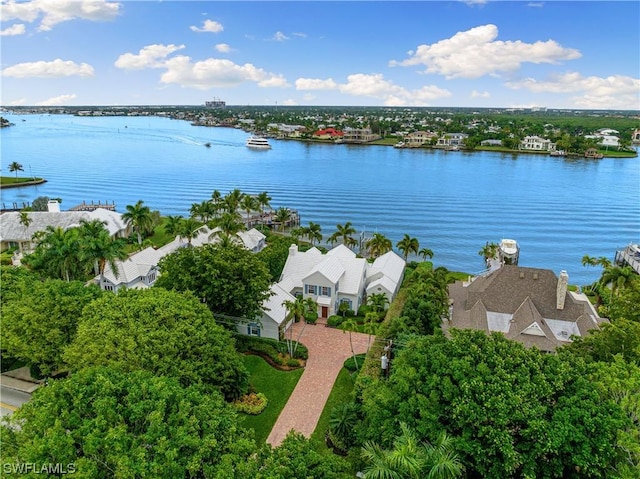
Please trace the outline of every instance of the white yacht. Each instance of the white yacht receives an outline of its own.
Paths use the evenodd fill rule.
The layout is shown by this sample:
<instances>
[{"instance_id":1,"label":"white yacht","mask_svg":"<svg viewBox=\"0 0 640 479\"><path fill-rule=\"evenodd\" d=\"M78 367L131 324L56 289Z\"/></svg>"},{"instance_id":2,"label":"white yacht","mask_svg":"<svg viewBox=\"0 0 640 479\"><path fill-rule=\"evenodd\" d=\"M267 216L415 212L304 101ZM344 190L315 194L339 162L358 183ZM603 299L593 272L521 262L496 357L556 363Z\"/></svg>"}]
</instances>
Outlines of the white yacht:
<instances>
[{"instance_id":1,"label":"white yacht","mask_svg":"<svg viewBox=\"0 0 640 479\"><path fill-rule=\"evenodd\" d=\"M269 149L272 147L271 146L266 138L262 137L252 136L247 140L246 145L248 147L254 149Z\"/></svg>"},{"instance_id":2,"label":"white yacht","mask_svg":"<svg viewBox=\"0 0 640 479\"><path fill-rule=\"evenodd\" d=\"M499 246L501 259L505 264L517 265L519 257L519 246L516 240L510 239L502 239Z\"/></svg>"}]
</instances>

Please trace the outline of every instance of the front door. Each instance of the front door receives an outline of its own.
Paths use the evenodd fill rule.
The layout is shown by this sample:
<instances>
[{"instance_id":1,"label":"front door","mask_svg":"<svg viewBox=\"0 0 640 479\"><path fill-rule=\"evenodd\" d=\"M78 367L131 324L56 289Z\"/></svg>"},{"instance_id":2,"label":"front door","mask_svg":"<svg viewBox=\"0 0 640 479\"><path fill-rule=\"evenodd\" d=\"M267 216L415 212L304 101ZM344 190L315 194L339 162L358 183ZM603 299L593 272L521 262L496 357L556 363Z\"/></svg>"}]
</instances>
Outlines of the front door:
<instances>
[{"instance_id":1,"label":"front door","mask_svg":"<svg viewBox=\"0 0 640 479\"><path fill-rule=\"evenodd\" d=\"M328 307L326 306L321 306L321 318L325 318L325 320L328 316Z\"/></svg>"}]
</instances>

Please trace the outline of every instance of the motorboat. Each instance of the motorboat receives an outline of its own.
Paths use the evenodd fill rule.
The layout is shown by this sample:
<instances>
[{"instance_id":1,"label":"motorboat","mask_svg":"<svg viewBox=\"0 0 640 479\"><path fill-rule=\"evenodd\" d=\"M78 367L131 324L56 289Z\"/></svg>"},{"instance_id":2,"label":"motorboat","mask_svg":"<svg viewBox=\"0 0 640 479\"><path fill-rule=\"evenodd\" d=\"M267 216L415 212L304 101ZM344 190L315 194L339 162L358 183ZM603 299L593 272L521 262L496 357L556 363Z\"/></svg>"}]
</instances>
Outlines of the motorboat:
<instances>
[{"instance_id":1,"label":"motorboat","mask_svg":"<svg viewBox=\"0 0 640 479\"><path fill-rule=\"evenodd\" d=\"M255 136L251 136L246 142L246 146L253 149L270 149L271 147L267 139L267 138Z\"/></svg>"},{"instance_id":2,"label":"motorboat","mask_svg":"<svg viewBox=\"0 0 640 479\"><path fill-rule=\"evenodd\" d=\"M499 245L501 261L505 264L516 265L518 264L519 254L519 246L516 240L510 239L502 239Z\"/></svg>"}]
</instances>

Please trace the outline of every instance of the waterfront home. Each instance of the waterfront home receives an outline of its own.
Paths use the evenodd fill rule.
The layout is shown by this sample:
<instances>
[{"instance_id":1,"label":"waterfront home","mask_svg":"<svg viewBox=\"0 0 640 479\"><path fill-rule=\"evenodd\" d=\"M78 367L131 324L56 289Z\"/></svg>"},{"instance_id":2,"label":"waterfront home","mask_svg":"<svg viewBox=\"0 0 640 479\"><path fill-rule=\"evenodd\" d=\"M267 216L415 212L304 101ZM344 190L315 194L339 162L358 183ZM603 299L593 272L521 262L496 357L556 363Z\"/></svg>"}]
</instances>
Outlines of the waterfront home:
<instances>
[{"instance_id":1,"label":"waterfront home","mask_svg":"<svg viewBox=\"0 0 640 479\"><path fill-rule=\"evenodd\" d=\"M632 142L635 144L640 144L640 127L639 129L635 129L632 134Z\"/></svg>"},{"instance_id":2,"label":"waterfront home","mask_svg":"<svg viewBox=\"0 0 640 479\"><path fill-rule=\"evenodd\" d=\"M619 141L620 141L619 137L611 134L604 134L599 132L592 135L585 135L584 138L588 139L592 139L596 140L597 144L606 147L611 147L618 148L620 145ZM606 131L616 131L614 130L603 130Z\"/></svg>"},{"instance_id":3,"label":"waterfront home","mask_svg":"<svg viewBox=\"0 0 640 479\"><path fill-rule=\"evenodd\" d=\"M374 134L370 128L356 128L346 127L343 131L343 141L346 143L365 143L373 141L380 139L380 135Z\"/></svg>"},{"instance_id":4,"label":"waterfront home","mask_svg":"<svg viewBox=\"0 0 640 479\"><path fill-rule=\"evenodd\" d=\"M554 143L547 139L536 136L525 136L521 141L519 146L521 150L534 151L547 151L547 152L555 150L556 147Z\"/></svg>"},{"instance_id":5,"label":"waterfront home","mask_svg":"<svg viewBox=\"0 0 640 479\"><path fill-rule=\"evenodd\" d=\"M353 251L341 244L324 254L314 247L305 252L299 251L297 245L291 245L279 284L284 290L295 296L301 295L305 298L311 298L318 303L318 317L324 319L337 313L341 303L347 304L350 310L356 311L365 303L367 294L386 293L391 302L397 292L403 276L405 263L396 253L390 252L377 259L372 265L363 258L358 258Z\"/></svg>"},{"instance_id":6,"label":"waterfront home","mask_svg":"<svg viewBox=\"0 0 640 479\"><path fill-rule=\"evenodd\" d=\"M445 149L454 147L457 148L464 146L464 139L468 138L468 134L462 133L447 133L437 139L436 148L445 148Z\"/></svg>"},{"instance_id":7,"label":"waterfront home","mask_svg":"<svg viewBox=\"0 0 640 479\"><path fill-rule=\"evenodd\" d=\"M496 139L488 139L480 142L480 145L483 146L502 146L502 140Z\"/></svg>"},{"instance_id":8,"label":"waterfront home","mask_svg":"<svg viewBox=\"0 0 640 479\"><path fill-rule=\"evenodd\" d=\"M312 135L314 139L321 140L334 140L343 139L344 135L342 131L337 130L333 128L326 128L315 131Z\"/></svg>"},{"instance_id":9,"label":"waterfront home","mask_svg":"<svg viewBox=\"0 0 640 479\"><path fill-rule=\"evenodd\" d=\"M58 203L52 200L49 204L49 211L26 211L29 222L27 227L21 221L21 212L15 211L0 214L0 247L3 251L10 248L17 248L22 252L31 252L37 244L32 239L35 233L43 232L49 227L67 229L80 226L82 221L90 222L94 220L98 220L105 223L105 227L113 238L128 237L130 232L120 213L101 208L90 211L60 211Z\"/></svg>"},{"instance_id":10,"label":"waterfront home","mask_svg":"<svg viewBox=\"0 0 640 479\"><path fill-rule=\"evenodd\" d=\"M421 147L426 144L426 145L430 145L433 138L437 137L438 134L427 131L415 131L404 135L403 140L404 146L408 148L414 148Z\"/></svg>"},{"instance_id":11,"label":"waterfront home","mask_svg":"<svg viewBox=\"0 0 640 479\"><path fill-rule=\"evenodd\" d=\"M263 312L261 317L257 320L246 323L238 322L236 326L238 333L253 336L278 340L283 340L288 329L293 323L293 318L287 320L288 312L286 308L283 304L286 301L295 301L295 297L286 291L279 284L272 284L270 288L271 295L262 305Z\"/></svg>"},{"instance_id":12,"label":"waterfront home","mask_svg":"<svg viewBox=\"0 0 640 479\"><path fill-rule=\"evenodd\" d=\"M449 296L450 302L449 317L442 322L445 331L455 328L483 330L487 333L500 332L510 339L520 342L528 347L535 347L545 352L553 352L557 348L571 342L573 337L584 337L590 330L598 328L608 320L599 317L595 308L584 294L568 290L568 274L563 270L558 277L550 270L505 265L484 276L479 276L468 281L459 281L449 286Z\"/></svg>"},{"instance_id":13,"label":"waterfront home","mask_svg":"<svg viewBox=\"0 0 640 479\"><path fill-rule=\"evenodd\" d=\"M142 289L151 287L155 282L160 272L158 265L161 259L183 247L191 246L195 247L207 244L217 243L220 239L217 234L221 230L217 227L211 230L206 226L202 226L197 231L198 235L189 242L177 236L173 241L157 249L149 247L133 254L123 261L116 261L116 270L112 269L110 265L106 266L103 276L96 276L95 281L104 290L115 292L122 288L135 289ZM265 236L257 230L253 230L239 232L235 237L237 243L256 253L265 247Z\"/></svg>"}]
</instances>

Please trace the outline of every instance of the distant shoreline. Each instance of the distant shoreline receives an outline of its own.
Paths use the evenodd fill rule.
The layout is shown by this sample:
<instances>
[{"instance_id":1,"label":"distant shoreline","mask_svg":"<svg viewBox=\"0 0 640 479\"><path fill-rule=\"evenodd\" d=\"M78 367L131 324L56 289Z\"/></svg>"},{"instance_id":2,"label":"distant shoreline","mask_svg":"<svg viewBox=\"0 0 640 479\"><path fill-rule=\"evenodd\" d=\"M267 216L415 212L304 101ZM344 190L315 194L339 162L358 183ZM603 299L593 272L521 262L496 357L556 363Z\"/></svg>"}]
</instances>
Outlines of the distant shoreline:
<instances>
[{"instance_id":1,"label":"distant shoreline","mask_svg":"<svg viewBox=\"0 0 640 479\"><path fill-rule=\"evenodd\" d=\"M5 177L0 177L0 189L21 187L32 186L42 184L47 182L47 180L42 178L33 178L35 179L23 178L17 178Z\"/></svg>"}]
</instances>

